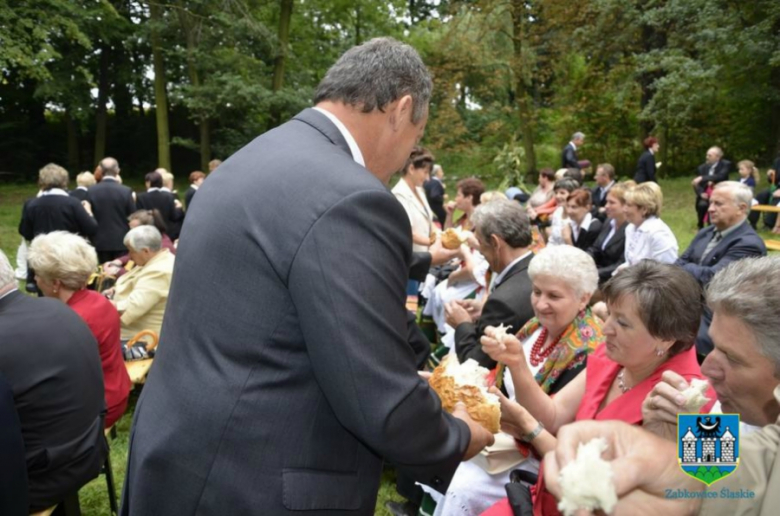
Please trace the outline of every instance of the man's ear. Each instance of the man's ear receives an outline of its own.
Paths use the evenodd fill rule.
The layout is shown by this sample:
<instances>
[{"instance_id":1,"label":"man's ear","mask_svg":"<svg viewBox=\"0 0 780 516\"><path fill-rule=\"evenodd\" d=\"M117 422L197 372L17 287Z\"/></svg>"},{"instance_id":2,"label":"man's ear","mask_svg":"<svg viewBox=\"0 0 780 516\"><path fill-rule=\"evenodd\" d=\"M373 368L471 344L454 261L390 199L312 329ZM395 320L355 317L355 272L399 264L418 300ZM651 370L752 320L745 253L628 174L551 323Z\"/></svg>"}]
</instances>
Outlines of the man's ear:
<instances>
[{"instance_id":1,"label":"man's ear","mask_svg":"<svg viewBox=\"0 0 780 516\"><path fill-rule=\"evenodd\" d=\"M405 95L392 104L390 120L394 130L399 131L403 126L403 122L408 119L411 123L413 108L413 100L411 95Z\"/></svg>"},{"instance_id":2,"label":"man's ear","mask_svg":"<svg viewBox=\"0 0 780 516\"><path fill-rule=\"evenodd\" d=\"M497 235L493 234L491 234L489 239L491 247L494 249L498 248L501 242L501 241Z\"/></svg>"}]
</instances>

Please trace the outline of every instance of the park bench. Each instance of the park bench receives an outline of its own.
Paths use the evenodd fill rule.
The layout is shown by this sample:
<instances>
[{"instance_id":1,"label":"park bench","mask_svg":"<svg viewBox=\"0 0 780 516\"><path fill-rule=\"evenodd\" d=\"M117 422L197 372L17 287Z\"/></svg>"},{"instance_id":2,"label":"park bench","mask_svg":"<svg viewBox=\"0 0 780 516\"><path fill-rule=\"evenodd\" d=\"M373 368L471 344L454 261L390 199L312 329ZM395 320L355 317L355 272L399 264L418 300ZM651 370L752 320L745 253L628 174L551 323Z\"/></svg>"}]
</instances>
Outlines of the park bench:
<instances>
[{"instance_id":1,"label":"park bench","mask_svg":"<svg viewBox=\"0 0 780 516\"><path fill-rule=\"evenodd\" d=\"M764 205L755 205L751 207L751 211L764 212L780 213L780 206ZM780 251L780 240L763 238L767 250L772 251Z\"/></svg>"}]
</instances>

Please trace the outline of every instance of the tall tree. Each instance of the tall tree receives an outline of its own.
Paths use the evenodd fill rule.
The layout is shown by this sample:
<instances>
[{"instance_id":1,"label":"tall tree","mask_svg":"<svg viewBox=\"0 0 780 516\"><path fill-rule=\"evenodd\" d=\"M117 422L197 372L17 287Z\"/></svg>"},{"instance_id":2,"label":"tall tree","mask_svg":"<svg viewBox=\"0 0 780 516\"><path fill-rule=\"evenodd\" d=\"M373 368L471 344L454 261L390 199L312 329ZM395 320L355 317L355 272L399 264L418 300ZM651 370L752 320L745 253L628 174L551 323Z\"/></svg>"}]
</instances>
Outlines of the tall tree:
<instances>
[{"instance_id":1,"label":"tall tree","mask_svg":"<svg viewBox=\"0 0 780 516\"><path fill-rule=\"evenodd\" d=\"M158 160L158 166L171 171L169 126L168 119L167 84L165 76L165 68L160 30L163 25L163 14L161 5L152 0L149 4L150 11L150 39L152 48L156 113Z\"/></svg>"}]
</instances>

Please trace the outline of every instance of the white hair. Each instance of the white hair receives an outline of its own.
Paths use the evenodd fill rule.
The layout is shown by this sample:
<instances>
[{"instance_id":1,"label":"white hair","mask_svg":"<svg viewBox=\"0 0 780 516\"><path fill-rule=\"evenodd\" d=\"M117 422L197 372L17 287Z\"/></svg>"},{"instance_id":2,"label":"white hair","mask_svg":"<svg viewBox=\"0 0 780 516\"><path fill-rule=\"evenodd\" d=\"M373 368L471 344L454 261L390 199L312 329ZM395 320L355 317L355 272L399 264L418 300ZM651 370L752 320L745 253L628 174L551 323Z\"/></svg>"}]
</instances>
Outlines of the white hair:
<instances>
[{"instance_id":1,"label":"white hair","mask_svg":"<svg viewBox=\"0 0 780 516\"><path fill-rule=\"evenodd\" d=\"M547 247L536 254L529 264L528 273L533 282L538 276L546 276L562 280L571 287L578 297L584 294L593 294L598 286L598 272L593 258L581 249L565 245Z\"/></svg>"},{"instance_id":2,"label":"white hair","mask_svg":"<svg viewBox=\"0 0 780 516\"><path fill-rule=\"evenodd\" d=\"M15 285L16 280L14 275L14 271L7 257L4 252L0 249L0 291L9 286L10 285Z\"/></svg>"},{"instance_id":3,"label":"white hair","mask_svg":"<svg viewBox=\"0 0 780 516\"><path fill-rule=\"evenodd\" d=\"M752 190L747 186L736 181L726 181L716 184L713 190L728 190L733 200L737 204L745 204L749 208L751 207L753 196Z\"/></svg>"},{"instance_id":4,"label":"white hair","mask_svg":"<svg viewBox=\"0 0 780 516\"><path fill-rule=\"evenodd\" d=\"M143 249L148 249L153 252L160 251L162 244L162 235L156 227L147 225L143 225L131 229L125 236L123 241L124 245L135 251L140 251Z\"/></svg>"},{"instance_id":5,"label":"white hair","mask_svg":"<svg viewBox=\"0 0 780 516\"><path fill-rule=\"evenodd\" d=\"M95 249L82 237L65 231L56 231L46 234L41 234L34 238L29 248L28 261L35 273L49 281L60 280L66 288L76 291L84 287L95 270L98 262Z\"/></svg>"}]
</instances>

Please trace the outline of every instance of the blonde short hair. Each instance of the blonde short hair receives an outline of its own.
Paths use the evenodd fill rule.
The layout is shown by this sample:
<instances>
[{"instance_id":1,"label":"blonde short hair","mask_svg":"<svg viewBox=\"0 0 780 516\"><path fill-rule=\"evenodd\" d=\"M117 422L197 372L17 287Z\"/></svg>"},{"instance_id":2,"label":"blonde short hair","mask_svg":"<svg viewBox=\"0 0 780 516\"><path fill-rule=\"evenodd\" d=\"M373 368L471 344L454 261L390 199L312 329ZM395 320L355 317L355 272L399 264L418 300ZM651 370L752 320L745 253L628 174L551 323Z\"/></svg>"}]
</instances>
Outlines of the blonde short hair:
<instances>
[{"instance_id":1,"label":"blonde short hair","mask_svg":"<svg viewBox=\"0 0 780 516\"><path fill-rule=\"evenodd\" d=\"M167 171L165 171L161 173L162 177L163 185L168 188L172 190L173 190L174 180L174 175Z\"/></svg>"},{"instance_id":2,"label":"blonde short hair","mask_svg":"<svg viewBox=\"0 0 780 516\"><path fill-rule=\"evenodd\" d=\"M506 200L506 195L499 191L495 190L493 191L489 191L483 192L480 196L480 203L482 204L496 200L500 199L502 200Z\"/></svg>"},{"instance_id":3,"label":"blonde short hair","mask_svg":"<svg viewBox=\"0 0 780 516\"><path fill-rule=\"evenodd\" d=\"M29 248L28 261L35 273L48 281L59 280L66 288L76 291L84 288L97 265L97 255L95 250L83 237L64 231L56 231L40 235L34 238Z\"/></svg>"},{"instance_id":4,"label":"blonde short hair","mask_svg":"<svg viewBox=\"0 0 780 516\"><path fill-rule=\"evenodd\" d=\"M68 172L62 167L53 163L49 163L39 170L39 177L38 182L41 189L46 190L53 188L58 188L67 189L69 179Z\"/></svg>"},{"instance_id":5,"label":"blonde short hair","mask_svg":"<svg viewBox=\"0 0 780 516\"><path fill-rule=\"evenodd\" d=\"M96 180L93 174L89 171L85 171L77 175L76 180L78 186L87 187L92 186L96 184Z\"/></svg>"},{"instance_id":6,"label":"blonde short hair","mask_svg":"<svg viewBox=\"0 0 780 516\"><path fill-rule=\"evenodd\" d=\"M660 218L663 202L663 195L660 186L654 182L646 182L638 185L626 192L625 197L626 202L633 204L646 211L646 217L656 216Z\"/></svg>"}]
</instances>

